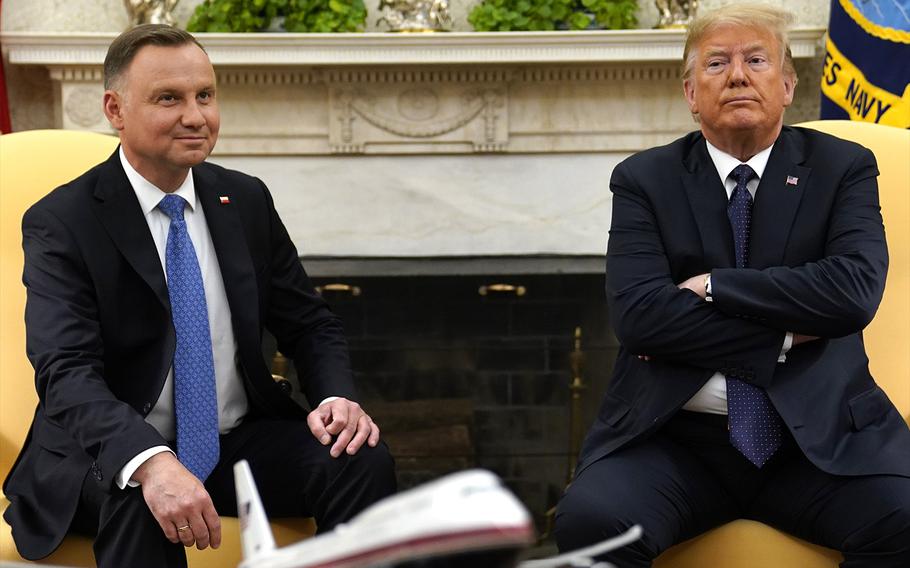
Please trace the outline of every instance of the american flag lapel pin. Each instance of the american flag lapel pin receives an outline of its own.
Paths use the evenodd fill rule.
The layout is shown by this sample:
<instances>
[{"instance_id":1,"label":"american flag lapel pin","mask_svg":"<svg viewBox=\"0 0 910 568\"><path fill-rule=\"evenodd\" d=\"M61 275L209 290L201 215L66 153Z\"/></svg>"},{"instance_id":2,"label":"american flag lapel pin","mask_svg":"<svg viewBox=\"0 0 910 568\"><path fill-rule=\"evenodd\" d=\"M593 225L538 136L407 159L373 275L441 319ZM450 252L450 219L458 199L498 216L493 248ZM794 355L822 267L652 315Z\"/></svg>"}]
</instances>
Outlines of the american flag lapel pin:
<instances>
[{"instance_id":1,"label":"american flag lapel pin","mask_svg":"<svg viewBox=\"0 0 910 568\"><path fill-rule=\"evenodd\" d=\"M786 179L786 184L792 186L796 187L798 183L798 177L794 176L790 176L788 175Z\"/></svg>"},{"instance_id":2,"label":"american flag lapel pin","mask_svg":"<svg viewBox=\"0 0 910 568\"><path fill-rule=\"evenodd\" d=\"M226 204L230 204L230 200L229 196L219 196L219 198L220 204L224 205Z\"/></svg>"}]
</instances>

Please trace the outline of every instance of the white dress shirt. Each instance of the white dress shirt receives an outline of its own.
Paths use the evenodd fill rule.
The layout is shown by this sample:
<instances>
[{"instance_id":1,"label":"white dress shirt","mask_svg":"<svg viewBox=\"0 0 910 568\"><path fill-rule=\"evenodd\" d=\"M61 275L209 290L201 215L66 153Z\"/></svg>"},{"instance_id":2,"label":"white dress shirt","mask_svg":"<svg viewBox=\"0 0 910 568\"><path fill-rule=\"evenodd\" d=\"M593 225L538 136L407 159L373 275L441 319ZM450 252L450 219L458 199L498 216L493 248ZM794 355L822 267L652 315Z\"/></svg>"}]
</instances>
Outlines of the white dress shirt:
<instances>
[{"instance_id":1,"label":"white dress shirt","mask_svg":"<svg viewBox=\"0 0 910 568\"><path fill-rule=\"evenodd\" d=\"M192 173L190 172L183 183L174 193L184 198L187 204L184 214L188 232L194 246L202 275L210 328L215 372L220 433L225 433L234 428L247 413L249 404L237 364L237 345L232 327L231 314L219 265L202 206L197 202ZM167 194L142 177L128 162L121 147L120 152L121 163L137 197L154 242L166 279L166 245L171 219L156 207ZM173 370L171 366L158 400L145 419L167 440L176 440ZM135 487L135 482L127 482L138 467L151 456L164 451L172 451L166 445L146 450L135 457L117 474L116 483L122 489L128 484Z\"/></svg>"},{"instance_id":2,"label":"white dress shirt","mask_svg":"<svg viewBox=\"0 0 910 568\"><path fill-rule=\"evenodd\" d=\"M714 373L707 382L682 408L686 410L716 414L727 414L727 404L726 377L720 373ZM737 181L731 176L733 170L742 163L739 159L720 150L706 140L707 149L718 174L726 190L726 194L729 200ZM747 188L754 198L762 176L774 144L758 153L745 163L755 171L756 175L747 184ZM792 346L793 334L788 332L785 337L780 357L777 362L784 362L786 354Z\"/></svg>"}]
</instances>

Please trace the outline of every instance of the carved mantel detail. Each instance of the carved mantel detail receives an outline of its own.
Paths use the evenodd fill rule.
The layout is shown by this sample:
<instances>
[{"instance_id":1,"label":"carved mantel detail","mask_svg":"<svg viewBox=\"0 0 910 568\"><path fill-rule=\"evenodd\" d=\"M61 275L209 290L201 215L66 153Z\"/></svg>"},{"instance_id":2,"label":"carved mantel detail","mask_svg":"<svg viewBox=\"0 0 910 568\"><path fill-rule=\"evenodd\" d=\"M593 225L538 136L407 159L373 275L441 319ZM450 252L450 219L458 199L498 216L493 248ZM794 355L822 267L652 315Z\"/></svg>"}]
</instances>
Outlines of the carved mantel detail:
<instances>
[{"instance_id":1,"label":"carved mantel detail","mask_svg":"<svg viewBox=\"0 0 910 568\"><path fill-rule=\"evenodd\" d=\"M348 72L327 74L329 89L329 143L331 153L429 153L502 152L508 148L508 88L511 72L463 71L442 69L434 71Z\"/></svg>"}]
</instances>

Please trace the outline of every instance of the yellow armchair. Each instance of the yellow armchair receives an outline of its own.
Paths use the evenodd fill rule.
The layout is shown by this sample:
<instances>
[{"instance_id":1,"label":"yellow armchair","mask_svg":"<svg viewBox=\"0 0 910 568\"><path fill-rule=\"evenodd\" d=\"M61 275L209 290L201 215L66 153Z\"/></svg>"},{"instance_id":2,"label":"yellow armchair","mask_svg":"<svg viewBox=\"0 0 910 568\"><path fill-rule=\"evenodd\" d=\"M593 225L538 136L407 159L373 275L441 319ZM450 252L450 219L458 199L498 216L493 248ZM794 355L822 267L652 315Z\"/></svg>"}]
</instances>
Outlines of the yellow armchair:
<instances>
[{"instance_id":1,"label":"yellow armchair","mask_svg":"<svg viewBox=\"0 0 910 568\"><path fill-rule=\"evenodd\" d=\"M21 247L21 218L27 208L50 190L74 178L107 158L118 145L117 137L93 133L59 130L42 130L0 136L0 478L5 478L24 440L37 403L32 368L25 354L24 308L25 290L21 281L23 254ZM241 560L239 525L236 518L223 518L223 544L218 550L188 549L189 568L235 568ZM39 563L83 567L95 567L90 538L71 536L66 538L58 550ZM277 543L282 546L312 535L316 531L312 519L282 519L271 523ZM0 561L23 561L16 551L9 526L0 520ZM0 494L0 512L7 507L7 500Z\"/></svg>"},{"instance_id":2,"label":"yellow armchair","mask_svg":"<svg viewBox=\"0 0 910 568\"><path fill-rule=\"evenodd\" d=\"M863 332L872 374L906 420L910 424L910 328L910 131L863 122L847 121L814 121L796 125L814 129L856 142L872 150L876 157L880 171L879 182L880 198L890 257L889 271L883 301L873 321ZM722 566L726 568L764 568L771 567L834 568L843 560L839 552L810 544L755 521L737 520L673 547L660 556L654 564L655 568L701 568L711 566Z\"/></svg>"}]
</instances>

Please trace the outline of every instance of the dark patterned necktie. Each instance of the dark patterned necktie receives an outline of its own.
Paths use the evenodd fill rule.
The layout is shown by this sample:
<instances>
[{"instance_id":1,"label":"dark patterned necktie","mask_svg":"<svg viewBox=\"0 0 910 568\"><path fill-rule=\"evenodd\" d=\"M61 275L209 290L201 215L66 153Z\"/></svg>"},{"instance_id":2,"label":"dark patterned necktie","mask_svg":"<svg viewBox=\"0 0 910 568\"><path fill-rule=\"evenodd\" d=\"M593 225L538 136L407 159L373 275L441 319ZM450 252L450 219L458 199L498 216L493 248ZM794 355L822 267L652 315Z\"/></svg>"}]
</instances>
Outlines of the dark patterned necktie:
<instances>
[{"instance_id":1,"label":"dark patterned necktie","mask_svg":"<svg viewBox=\"0 0 910 568\"><path fill-rule=\"evenodd\" d=\"M762 467L781 445L782 427L780 419L764 389L747 382L731 377L726 377L728 412L731 444L757 467ZM753 199L746 185L756 174L750 166L742 164L734 169L731 175L736 181L736 185L730 197L727 210L734 238L736 268L743 268L748 265L751 218Z\"/></svg>"},{"instance_id":2,"label":"dark patterned necktie","mask_svg":"<svg viewBox=\"0 0 910 568\"><path fill-rule=\"evenodd\" d=\"M178 195L166 195L157 207L170 218L165 257L168 288L173 322L176 334L176 347L173 361L174 375L174 399L176 422L178 458L190 472L204 482L219 460L219 440L217 398L211 337L202 277L195 250L187 230L184 214L186 201Z\"/></svg>"}]
</instances>

